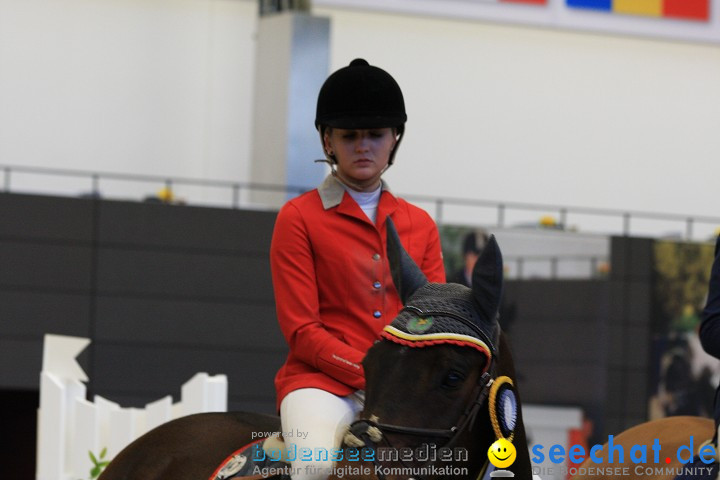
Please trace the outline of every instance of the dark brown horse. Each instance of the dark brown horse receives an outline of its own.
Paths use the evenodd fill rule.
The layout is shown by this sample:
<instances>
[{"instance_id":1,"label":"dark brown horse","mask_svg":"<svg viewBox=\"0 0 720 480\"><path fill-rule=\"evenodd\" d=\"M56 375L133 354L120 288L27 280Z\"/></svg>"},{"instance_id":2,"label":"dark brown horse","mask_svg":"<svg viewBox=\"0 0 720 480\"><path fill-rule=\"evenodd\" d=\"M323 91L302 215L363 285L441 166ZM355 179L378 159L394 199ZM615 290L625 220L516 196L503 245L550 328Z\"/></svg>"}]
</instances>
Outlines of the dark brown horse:
<instances>
[{"instance_id":1,"label":"dark brown horse","mask_svg":"<svg viewBox=\"0 0 720 480\"><path fill-rule=\"evenodd\" d=\"M363 468L356 461L338 464L338 478L364 478L375 479L381 472L388 480L403 478L457 478L476 479L488 466L488 449L496 439L487 405L478 395L485 360L480 353L463 346L439 345L428 348L415 348L399 345L389 341L382 341L371 349L364 363L368 380L366 404L360 418L352 427L352 432L367 432L365 425L374 426L382 433L376 440L366 439L365 443L377 452L386 452L383 462L364 462ZM517 461L507 469L515 472L515 478L531 479L531 470L522 418L518 418L513 443L517 448ZM452 452L452 459L418 457L417 451ZM511 362L502 361L497 372L514 379ZM392 457L392 452L411 452L407 461ZM504 355L510 355L504 337L500 337L500 348ZM472 409L478 399L481 403L474 413Z\"/></svg>"},{"instance_id":2,"label":"dark brown horse","mask_svg":"<svg viewBox=\"0 0 720 480\"><path fill-rule=\"evenodd\" d=\"M475 267L472 290L460 285L429 283L401 246L394 228L388 224L388 252L394 282L406 307L383 333L383 338L370 349L363 362L367 382L365 408L346 437L346 446L374 452L368 462L340 462L335 473L344 478L423 478L478 478L488 467L488 449L499 436L510 438L517 449L517 460L507 468L515 473L515 478L529 480L532 476L523 423L516 390L513 386L515 375L511 354L496 320L501 295L503 266L499 248L492 238ZM105 469L99 480L204 480L210 477L222 461L260 433L281 431L278 417L229 412L192 415L161 425L129 445Z\"/></svg>"}]
</instances>

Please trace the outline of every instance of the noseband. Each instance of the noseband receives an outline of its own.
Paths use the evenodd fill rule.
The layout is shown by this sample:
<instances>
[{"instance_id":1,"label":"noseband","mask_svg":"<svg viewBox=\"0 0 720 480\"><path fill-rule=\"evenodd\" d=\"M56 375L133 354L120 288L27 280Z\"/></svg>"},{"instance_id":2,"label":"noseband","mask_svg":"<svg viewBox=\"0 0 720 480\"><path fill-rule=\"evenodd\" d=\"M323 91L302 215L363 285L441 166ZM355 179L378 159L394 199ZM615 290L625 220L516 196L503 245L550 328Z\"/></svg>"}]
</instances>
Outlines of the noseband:
<instances>
[{"instance_id":1,"label":"noseband","mask_svg":"<svg viewBox=\"0 0 720 480\"><path fill-rule=\"evenodd\" d=\"M457 441L461 434L467 430L471 430L481 407L485 404L495 377L494 361L492 366L480 377L475 388L478 392L474 397L474 401L468 405L454 426L447 429L432 429L382 423L378 422L374 416L369 419L357 420L350 425L348 433L345 438L345 443L353 447L360 448L366 447L371 448L372 444L379 443L386 433L394 434L448 439L441 449L451 448ZM374 457L373 462L376 467L376 475L379 480L385 480L385 476L382 471L379 459ZM428 460L420 468L426 468L434 464L436 460ZM477 478L481 478L487 467L487 460L486 460ZM411 477L416 480L422 480L422 477Z\"/></svg>"}]
</instances>

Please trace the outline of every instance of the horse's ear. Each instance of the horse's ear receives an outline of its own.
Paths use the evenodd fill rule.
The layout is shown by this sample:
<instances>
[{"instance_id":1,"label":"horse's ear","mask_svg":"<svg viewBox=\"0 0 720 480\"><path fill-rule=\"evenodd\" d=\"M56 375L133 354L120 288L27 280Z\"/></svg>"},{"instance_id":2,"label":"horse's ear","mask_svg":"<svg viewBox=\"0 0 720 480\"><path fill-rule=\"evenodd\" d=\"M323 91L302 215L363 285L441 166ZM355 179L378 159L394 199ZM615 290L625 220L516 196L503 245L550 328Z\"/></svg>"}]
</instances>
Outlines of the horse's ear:
<instances>
[{"instance_id":1,"label":"horse's ear","mask_svg":"<svg viewBox=\"0 0 720 480\"><path fill-rule=\"evenodd\" d=\"M482 251L473 269L472 278L472 286L473 296L476 302L476 306L484 318L490 321L494 321L498 312L503 288L503 262L500 250L494 235L491 235L486 245Z\"/></svg>"},{"instance_id":2,"label":"horse's ear","mask_svg":"<svg viewBox=\"0 0 720 480\"><path fill-rule=\"evenodd\" d=\"M417 289L428 283L427 277L408 254L402 245L396 229L390 217L387 217L386 225L387 237L387 252L393 281L404 306Z\"/></svg>"}]
</instances>

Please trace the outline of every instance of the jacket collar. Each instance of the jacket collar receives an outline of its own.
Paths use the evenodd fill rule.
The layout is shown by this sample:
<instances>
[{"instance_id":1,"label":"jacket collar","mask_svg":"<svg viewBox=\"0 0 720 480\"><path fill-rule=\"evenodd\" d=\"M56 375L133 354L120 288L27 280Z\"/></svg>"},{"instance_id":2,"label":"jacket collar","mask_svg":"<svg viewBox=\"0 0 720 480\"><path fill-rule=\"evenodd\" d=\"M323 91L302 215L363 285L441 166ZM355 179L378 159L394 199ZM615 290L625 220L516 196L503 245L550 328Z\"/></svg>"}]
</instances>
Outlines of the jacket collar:
<instances>
[{"instance_id":1,"label":"jacket collar","mask_svg":"<svg viewBox=\"0 0 720 480\"><path fill-rule=\"evenodd\" d=\"M345 189L341 182L333 175L329 174L318 188L318 192L325 210L335 207L341 204L345 193ZM381 188L383 192L387 191L388 193L392 194L388 185L384 180L381 180Z\"/></svg>"}]
</instances>

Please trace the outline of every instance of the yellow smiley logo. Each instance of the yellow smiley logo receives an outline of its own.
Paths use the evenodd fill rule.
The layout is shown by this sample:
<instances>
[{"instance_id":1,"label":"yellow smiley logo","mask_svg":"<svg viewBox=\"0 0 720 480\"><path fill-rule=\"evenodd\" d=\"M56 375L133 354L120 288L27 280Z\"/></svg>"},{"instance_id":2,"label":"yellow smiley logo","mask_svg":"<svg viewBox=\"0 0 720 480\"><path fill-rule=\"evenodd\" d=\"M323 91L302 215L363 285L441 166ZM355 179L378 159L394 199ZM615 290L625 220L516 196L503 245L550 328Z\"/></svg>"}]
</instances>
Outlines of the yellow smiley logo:
<instances>
[{"instance_id":1,"label":"yellow smiley logo","mask_svg":"<svg viewBox=\"0 0 720 480\"><path fill-rule=\"evenodd\" d=\"M510 466L516 460L516 449L510 441L504 438L500 438L491 445L488 451L488 459L496 468L505 468Z\"/></svg>"}]
</instances>

